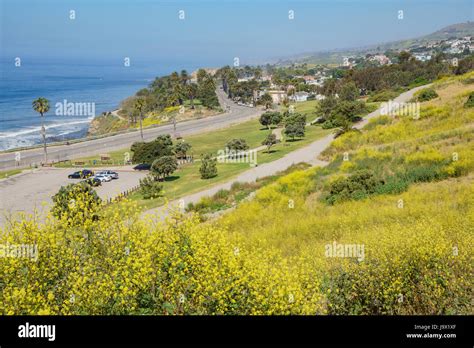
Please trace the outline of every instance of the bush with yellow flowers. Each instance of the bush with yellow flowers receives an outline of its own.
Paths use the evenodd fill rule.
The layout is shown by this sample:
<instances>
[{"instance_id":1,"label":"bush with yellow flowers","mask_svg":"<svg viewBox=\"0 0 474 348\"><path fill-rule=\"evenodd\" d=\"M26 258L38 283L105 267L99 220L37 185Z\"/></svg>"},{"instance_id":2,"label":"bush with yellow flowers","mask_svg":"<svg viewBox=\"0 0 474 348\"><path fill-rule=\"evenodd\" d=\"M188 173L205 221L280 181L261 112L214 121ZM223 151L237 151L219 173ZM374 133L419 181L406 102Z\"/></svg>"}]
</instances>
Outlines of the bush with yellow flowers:
<instances>
[{"instance_id":1,"label":"bush with yellow flowers","mask_svg":"<svg viewBox=\"0 0 474 348\"><path fill-rule=\"evenodd\" d=\"M0 311L4 314L238 314L315 314L324 312L324 305L318 281L305 271L305 264L299 260L290 262L275 249L245 244L238 238L229 238L227 230L200 223L197 218L174 217L166 223L159 224L138 218L138 210L133 203L124 201L112 206L103 206L99 219L89 219L82 214L84 224L71 226L68 220L51 218L42 225L26 220L7 226L0 237L0 244L34 244L38 246L39 256L37 261L24 258L0 258ZM76 196L76 204L82 204L80 196Z\"/></svg>"}]
</instances>

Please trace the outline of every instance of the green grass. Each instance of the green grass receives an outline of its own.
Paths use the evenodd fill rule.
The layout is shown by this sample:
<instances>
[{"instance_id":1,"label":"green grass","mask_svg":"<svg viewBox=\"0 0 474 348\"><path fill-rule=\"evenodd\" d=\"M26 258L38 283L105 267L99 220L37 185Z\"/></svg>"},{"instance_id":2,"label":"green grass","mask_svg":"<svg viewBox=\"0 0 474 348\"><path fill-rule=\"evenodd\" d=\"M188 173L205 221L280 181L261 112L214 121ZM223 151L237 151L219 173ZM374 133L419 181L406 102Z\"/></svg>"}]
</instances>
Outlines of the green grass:
<instances>
[{"instance_id":1,"label":"green grass","mask_svg":"<svg viewBox=\"0 0 474 348\"><path fill-rule=\"evenodd\" d=\"M11 169L13 170L1 171L0 172L0 179L3 179L11 176L17 174L21 173L24 170L20 169Z\"/></svg>"},{"instance_id":2,"label":"green grass","mask_svg":"<svg viewBox=\"0 0 474 348\"><path fill-rule=\"evenodd\" d=\"M293 103L290 104L294 107L294 111L298 113L306 115L307 121L308 122L310 122L314 120L317 116L316 109L317 104L318 105L319 101L315 100L309 100L309 101ZM283 106L281 112L284 112L288 109L284 107Z\"/></svg>"},{"instance_id":3,"label":"green grass","mask_svg":"<svg viewBox=\"0 0 474 348\"><path fill-rule=\"evenodd\" d=\"M262 126L257 119L253 120L230 126L230 127L216 131L184 137L186 138L184 139L192 145L191 153L198 157L202 154L207 153L212 153L216 154L219 149L224 150L227 142L234 138L241 138L245 139L250 148L254 148L260 146L262 141L263 141L268 133L268 129Z\"/></svg>"},{"instance_id":4,"label":"green grass","mask_svg":"<svg viewBox=\"0 0 474 348\"><path fill-rule=\"evenodd\" d=\"M64 168L74 167L74 162L83 162L86 164L77 166L78 167L105 167L113 165L116 166L124 165L125 153L131 151L127 149L120 150L108 152L105 151L102 153L110 155L110 161L100 161L100 155L96 155L85 157L80 158L69 161L63 162L58 163L53 166L57 167ZM131 158L131 152L130 155Z\"/></svg>"},{"instance_id":5,"label":"green grass","mask_svg":"<svg viewBox=\"0 0 474 348\"><path fill-rule=\"evenodd\" d=\"M248 163L218 163L218 176L214 178L205 180L201 179L199 171L200 161L195 163L184 165L175 172L168 180L163 183L164 187L164 196L170 201L205 189L213 186L218 183L226 181L251 168ZM306 137L295 141L289 141L280 143L272 147L270 153L263 151L259 151L257 155L257 161L259 165L277 160L289 153L307 145L314 141L323 137L331 132L331 130L324 130L317 126L310 126L306 128ZM143 200L140 193L136 192L128 198L138 201L139 205L145 210L153 208L164 204L165 198L161 197L156 199L148 200ZM261 130L262 134L267 134L268 130ZM252 147L257 147L259 142Z\"/></svg>"}]
</instances>

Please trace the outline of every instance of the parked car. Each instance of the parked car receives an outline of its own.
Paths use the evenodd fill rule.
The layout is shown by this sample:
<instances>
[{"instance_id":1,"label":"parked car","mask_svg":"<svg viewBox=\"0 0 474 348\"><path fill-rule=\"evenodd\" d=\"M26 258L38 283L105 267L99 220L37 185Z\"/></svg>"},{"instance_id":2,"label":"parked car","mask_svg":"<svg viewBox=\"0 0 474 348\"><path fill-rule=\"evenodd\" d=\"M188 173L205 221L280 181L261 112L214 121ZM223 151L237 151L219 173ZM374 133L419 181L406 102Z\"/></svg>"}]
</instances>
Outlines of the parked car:
<instances>
[{"instance_id":1,"label":"parked car","mask_svg":"<svg viewBox=\"0 0 474 348\"><path fill-rule=\"evenodd\" d=\"M80 182L83 182L90 185L90 186L97 187L95 186L100 186L102 182L101 181L101 180L94 177L91 177L84 180Z\"/></svg>"},{"instance_id":2,"label":"parked car","mask_svg":"<svg viewBox=\"0 0 474 348\"><path fill-rule=\"evenodd\" d=\"M119 178L119 174L117 172L109 170L103 170L95 174L97 175L101 174L102 175L107 175L111 177L113 179L117 179Z\"/></svg>"},{"instance_id":3,"label":"parked car","mask_svg":"<svg viewBox=\"0 0 474 348\"><path fill-rule=\"evenodd\" d=\"M84 179L90 177L94 175L94 172L90 170L86 169L82 169L84 170L78 171L68 175L68 178L73 179Z\"/></svg>"},{"instance_id":4,"label":"parked car","mask_svg":"<svg viewBox=\"0 0 474 348\"><path fill-rule=\"evenodd\" d=\"M97 179L98 179L102 182L108 182L112 180L112 177L110 175L104 174L97 174L93 177Z\"/></svg>"},{"instance_id":5,"label":"parked car","mask_svg":"<svg viewBox=\"0 0 474 348\"><path fill-rule=\"evenodd\" d=\"M151 166L150 164L139 164L132 168L135 170L140 170L138 171L145 170L150 170Z\"/></svg>"}]
</instances>

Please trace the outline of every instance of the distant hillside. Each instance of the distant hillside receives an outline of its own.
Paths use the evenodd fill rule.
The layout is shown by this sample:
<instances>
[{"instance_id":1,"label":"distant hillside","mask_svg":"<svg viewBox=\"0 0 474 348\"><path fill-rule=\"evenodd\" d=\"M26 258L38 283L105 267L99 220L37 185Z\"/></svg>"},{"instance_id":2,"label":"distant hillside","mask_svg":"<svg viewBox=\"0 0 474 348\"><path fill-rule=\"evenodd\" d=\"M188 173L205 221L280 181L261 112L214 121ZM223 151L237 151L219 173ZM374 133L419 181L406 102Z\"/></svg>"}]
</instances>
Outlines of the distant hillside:
<instances>
[{"instance_id":1,"label":"distant hillside","mask_svg":"<svg viewBox=\"0 0 474 348\"><path fill-rule=\"evenodd\" d=\"M454 24L446 27L433 33L420 38L420 40L428 40L426 41L435 40L439 40L448 39L454 37L470 36L474 35L474 22L468 22L464 23Z\"/></svg>"},{"instance_id":2,"label":"distant hillside","mask_svg":"<svg viewBox=\"0 0 474 348\"><path fill-rule=\"evenodd\" d=\"M322 64L341 63L343 57L359 54L382 52L389 50L401 50L408 49L412 47L422 46L429 42L458 38L466 36L474 36L474 22L468 22L450 25L430 34L416 38L372 45L363 47L353 48L339 49L328 51L315 52L305 53L282 59L276 64L281 65L290 64L294 62L313 64Z\"/></svg>"}]
</instances>

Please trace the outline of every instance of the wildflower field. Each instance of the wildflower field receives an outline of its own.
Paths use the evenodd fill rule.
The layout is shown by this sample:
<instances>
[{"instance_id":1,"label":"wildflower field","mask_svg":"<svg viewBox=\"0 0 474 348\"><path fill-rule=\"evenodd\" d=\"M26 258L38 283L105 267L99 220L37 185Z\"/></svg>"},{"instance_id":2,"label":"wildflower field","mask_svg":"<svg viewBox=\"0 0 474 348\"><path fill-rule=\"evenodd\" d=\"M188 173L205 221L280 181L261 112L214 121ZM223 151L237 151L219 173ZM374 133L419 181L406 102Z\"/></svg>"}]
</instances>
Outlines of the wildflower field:
<instances>
[{"instance_id":1,"label":"wildflower field","mask_svg":"<svg viewBox=\"0 0 474 348\"><path fill-rule=\"evenodd\" d=\"M86 194L76 196L68 214L50 218L42 225L29 218L6 226L0 236L0 244L33 244L38 246L39 255L37 261L19 257L0 258L0 313L5 314L228 314L232 315L297 314L473 314L474 228L474 109L464 106L474 87L472 74L443 79L433 85L438 97L422 103L419 119L408 115L382 116L371 121L361 132L350 131L337 138L322 156L331 162L327 167L297 170L259 189L251 201L242 201L236 209L217 219L202 222L198 214L173 216L163 223L142 217L135 202L124 201L105 207L98 203L90 203ZM334 244L363 246L363 253L353 257L328 257L327 249Z\"/></svg>"}]
</instances>

